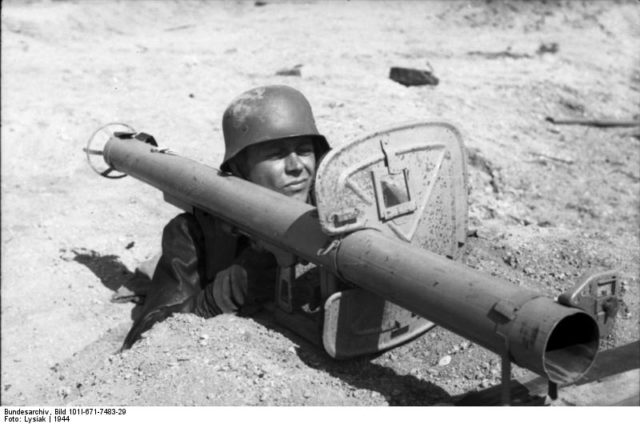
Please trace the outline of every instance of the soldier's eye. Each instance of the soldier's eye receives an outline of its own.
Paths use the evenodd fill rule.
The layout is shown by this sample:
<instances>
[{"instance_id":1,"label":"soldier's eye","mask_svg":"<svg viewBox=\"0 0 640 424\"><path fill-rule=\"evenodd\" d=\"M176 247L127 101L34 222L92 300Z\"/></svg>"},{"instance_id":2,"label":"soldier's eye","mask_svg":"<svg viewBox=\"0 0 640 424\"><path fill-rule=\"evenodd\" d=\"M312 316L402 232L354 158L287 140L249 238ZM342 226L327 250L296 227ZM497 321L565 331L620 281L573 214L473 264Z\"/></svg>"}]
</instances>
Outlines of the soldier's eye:
<instances>
[{"instance_id":1,"label":"soldier's eye","mask_svg":"<svg viewBox=\"0 0 640 424\"><path fill-rule=\"evenodd\" d=\"M283 156L283 152L281 149L277 149L275 148L273 149L269 149L264 152L264 155L265 157L270 159L279 158Z\"/></svg>"},{"instance_id":2,"label":"soldier's eye","mask_svg":"<svg viewBox=\"0 0 640 424\"><path fill-rule=\"evenodd\" d=\"M285 149L281 149L274 153L274 157L280 158L284 158L290 154L289 150Z\"/></svg>"},{"instance_id":3,"label":"soldier's eye","mask_svg":"<svg viewBox=\"0 0 640 424\"><path fill-rule=\"evenodd\" d=\"M297 154L307 156L309 155L314 154L313 144L312 146L311 144L307 145L306 144L298 147L296 151L297 151Z\"/></svg>"}]
</instances>

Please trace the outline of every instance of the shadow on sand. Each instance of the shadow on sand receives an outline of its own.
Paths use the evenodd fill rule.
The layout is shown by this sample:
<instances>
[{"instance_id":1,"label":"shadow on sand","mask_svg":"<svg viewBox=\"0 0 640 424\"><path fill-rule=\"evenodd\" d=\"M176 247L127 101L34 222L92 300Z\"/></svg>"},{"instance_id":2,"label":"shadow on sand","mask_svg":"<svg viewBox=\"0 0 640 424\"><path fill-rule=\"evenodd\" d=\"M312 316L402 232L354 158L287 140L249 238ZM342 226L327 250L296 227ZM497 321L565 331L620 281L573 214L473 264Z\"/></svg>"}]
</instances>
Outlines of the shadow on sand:
<instances>
[{"instance_id":1,"label":"shadow on sand","mask_svg":"<svg viewBox=\"0 0 640 424\"><path fill-rule=\"evenodd\" d=\"M131 317L134 321L141 312L141 305L148 290L151 282L148 277L136 271L132 272L121 262L118 256L114 255L103 255L93 250L82 248L76 248L69 251L74 255L70 257L63 257L64 260L72 260L85 266L100 279L101 282L105 287L114 292L111 301L115 303L123 303L132 302L136 304L131 313Z\"/></svg>"}]
</instances>

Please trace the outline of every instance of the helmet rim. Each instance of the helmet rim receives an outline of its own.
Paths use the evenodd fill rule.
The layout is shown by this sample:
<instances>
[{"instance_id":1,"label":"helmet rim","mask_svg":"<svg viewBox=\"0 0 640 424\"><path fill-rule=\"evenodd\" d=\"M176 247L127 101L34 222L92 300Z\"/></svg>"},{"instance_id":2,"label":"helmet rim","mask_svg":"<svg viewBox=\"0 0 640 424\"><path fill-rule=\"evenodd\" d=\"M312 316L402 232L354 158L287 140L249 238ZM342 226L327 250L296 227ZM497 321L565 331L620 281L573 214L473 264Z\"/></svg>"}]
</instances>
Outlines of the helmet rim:
<instances>
[{"instance_id":1,"label":"helmet rim","mask_svg":"<svg viewBox=\"0 0 640 424\"><path fill-rule=\"evenodd\" d=\"M220 169L229 173L229 161L250 146L272 141L306 136L312 138L318 159L330 149L326 139L317 129L311 106L305 96L299 91L289 86L283 85L268 85L254 88L243 93L235 98L226 109L223 115L222 124L225 146L225 154Z\"/></svg>"}]
</instances>

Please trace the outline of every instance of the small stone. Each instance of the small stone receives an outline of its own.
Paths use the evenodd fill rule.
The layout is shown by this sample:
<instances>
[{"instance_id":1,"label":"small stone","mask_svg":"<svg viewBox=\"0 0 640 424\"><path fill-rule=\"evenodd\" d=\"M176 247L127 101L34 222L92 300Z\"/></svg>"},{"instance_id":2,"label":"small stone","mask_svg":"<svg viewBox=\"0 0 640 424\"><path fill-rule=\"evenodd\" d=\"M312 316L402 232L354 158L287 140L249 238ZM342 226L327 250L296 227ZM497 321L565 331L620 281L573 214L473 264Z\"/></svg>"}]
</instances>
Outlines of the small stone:
<instances>
[{"instance_id":1,"label":"small stone","mask_svg":"<svg viewBox=\"0 0 640 424\"><path fill-rule=\"evenodd\" d=\"M436 85L439 83L439 79L433 75L430 70L426 70L400 67L391 67L389 74L390 79L405 86L428 85Z\"/></svg>"},{"instance_id":2,"label":"small stone","mask_svg":"<svg viewBox=\"0 0 640 424\"><path fill-rule=\"evenodd\" d=\"M302 64L298 64L290 68L284 68L277 71L276 70L276 75L283 76L301 76L301 70Z\"/></svg>"},{"instance_id":3,"label":"small stone","mask_svg":"<svg viewBox=\"0 0 640 424\"><path fill-rule=\"evenodd\" d=\"M451 361L451 359L452 359L450 355L446 355L439 360L438 365L440 366L444 366L448 365Z\"/></svg>"},{"instance_id":4,"label":"small stone","mask_svg":"<svg viewBox=\"0 0 640 424\"><path fill-rule=\"evenodd\" d=\"M58 395L62 398L64 399L65 398L71 394L71 389L70 389L67 387L60 387L58 390Z\"/></svg>"}]
</instances>

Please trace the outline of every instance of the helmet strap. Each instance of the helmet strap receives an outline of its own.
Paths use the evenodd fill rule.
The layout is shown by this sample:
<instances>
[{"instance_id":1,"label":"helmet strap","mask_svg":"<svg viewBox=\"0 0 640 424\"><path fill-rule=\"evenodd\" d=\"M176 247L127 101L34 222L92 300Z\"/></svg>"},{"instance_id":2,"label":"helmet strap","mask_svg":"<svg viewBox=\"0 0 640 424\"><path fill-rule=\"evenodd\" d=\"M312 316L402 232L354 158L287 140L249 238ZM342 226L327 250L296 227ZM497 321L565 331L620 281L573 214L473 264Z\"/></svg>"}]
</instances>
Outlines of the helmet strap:
<instances>
[{"instance_id":1,"label":"helmet strap","mask_svg":"<svg viewBox=\"0 0 640 424\"><path fill-rule=\"evenodd\" d=\"M242 151L228 161L228 166L230 170L233 175L246 180L248 179L248 173L246 169L246 151Z\"/></svg>"}]
</instances>

